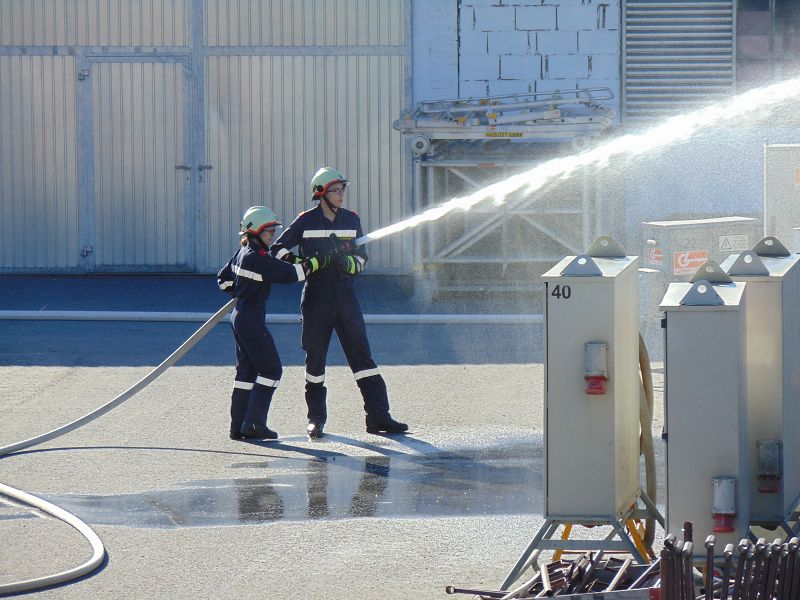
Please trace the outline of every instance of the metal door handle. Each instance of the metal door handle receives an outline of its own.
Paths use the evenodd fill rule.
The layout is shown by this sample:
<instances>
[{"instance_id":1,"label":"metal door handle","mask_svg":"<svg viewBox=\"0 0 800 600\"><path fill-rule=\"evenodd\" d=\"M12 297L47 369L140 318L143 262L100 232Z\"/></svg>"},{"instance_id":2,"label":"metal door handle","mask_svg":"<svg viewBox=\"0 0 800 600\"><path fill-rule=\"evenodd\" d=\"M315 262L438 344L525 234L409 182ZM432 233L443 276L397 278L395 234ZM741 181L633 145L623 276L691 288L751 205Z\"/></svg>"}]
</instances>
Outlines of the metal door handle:
<instances>
[{"instance_id":1,"label":"metal door handle","mask_svg":"<svg viewBox=\"0 0 800 600\"><path fill-rule=\"evenodd\" d=\"M182 170L191 171L192 169L193 168L189 165L183 164L179 165L176 165L175 168L177 170Z\"/></svg>"},{"instance_id":2,"label":"metal door handle","mask_svg":"<svg viewBox=\"0 0 800 600\"><path fill-rule=\"evenodd\" d=\"M202 172L204 170L210 170L214 167L211 165L206 165L200 164L202 165L198 165L198 170Z\"/></svg>"}]
</instances>

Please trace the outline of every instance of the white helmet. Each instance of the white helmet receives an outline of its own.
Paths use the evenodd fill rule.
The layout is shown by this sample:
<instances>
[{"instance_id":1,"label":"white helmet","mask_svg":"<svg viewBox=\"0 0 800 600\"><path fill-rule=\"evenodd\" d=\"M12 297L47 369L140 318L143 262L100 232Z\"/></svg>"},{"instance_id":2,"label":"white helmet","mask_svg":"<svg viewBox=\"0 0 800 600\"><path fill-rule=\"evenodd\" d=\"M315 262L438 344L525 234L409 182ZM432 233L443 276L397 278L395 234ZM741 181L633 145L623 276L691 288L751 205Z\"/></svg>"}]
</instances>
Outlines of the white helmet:
<instances>
[{"instance_id":1,"label":"white helmet","mask_svg":"<svg viewBox=\"0 0 800 600\"><path fill-rule=\"evenodd\" d=\"M276 227L282 225L276 214L269 208L264 206L253 206L246 210L241 221L239 235L251 234L258 235L265 229L269 227Z\"/></svg>"},{"instance_id":2,"label":"white helmet","mask_svg":"<svg viewBox=\"0 0 800 600\"><path fill-rule=\"evenodd\" d=\"M322 167L316 172L311 181L311 185L312 199L319 200L324 196L330 186L336 183L343 183L346 187L349 183L342 173L331 167Z\"/></svg>"}]
</instances>

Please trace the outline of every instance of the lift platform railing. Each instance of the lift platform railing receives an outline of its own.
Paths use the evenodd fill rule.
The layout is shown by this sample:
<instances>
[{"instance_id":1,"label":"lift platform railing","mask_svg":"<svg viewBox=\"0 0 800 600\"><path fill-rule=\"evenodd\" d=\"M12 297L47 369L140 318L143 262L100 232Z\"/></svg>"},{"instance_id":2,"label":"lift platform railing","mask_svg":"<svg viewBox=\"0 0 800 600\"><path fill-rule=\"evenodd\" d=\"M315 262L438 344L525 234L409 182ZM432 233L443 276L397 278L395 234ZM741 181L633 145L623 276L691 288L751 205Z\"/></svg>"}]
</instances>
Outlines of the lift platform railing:
<instances>
[{"instance_id":1,"label":"lift platform railing","mask_svg":"<svg viewBox=\"0 0 800 600\"><path fill-rule=\"evenodd\" d=\"M404 133L416 133L431 139L460 139L566 137L605 129L611 126L615 113L613 109L603 106L602 102L613 99L614 95L610 88L598 87L563 91L543 92L468 98L422 101L412 110L406 110L394 124L395 129Z\"/></svg>"}]
</instances>

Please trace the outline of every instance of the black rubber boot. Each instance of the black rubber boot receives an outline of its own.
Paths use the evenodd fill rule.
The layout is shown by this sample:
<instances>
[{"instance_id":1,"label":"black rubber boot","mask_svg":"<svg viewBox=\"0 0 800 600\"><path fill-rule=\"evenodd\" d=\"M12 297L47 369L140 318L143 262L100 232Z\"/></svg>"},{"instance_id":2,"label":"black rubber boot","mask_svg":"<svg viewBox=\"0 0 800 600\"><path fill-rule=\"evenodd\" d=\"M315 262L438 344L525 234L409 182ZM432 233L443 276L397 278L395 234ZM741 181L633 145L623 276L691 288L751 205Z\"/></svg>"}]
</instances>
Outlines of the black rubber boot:
<instances>
[{"instance_id":1,"label":"black rubber boot","mask_svg":"<svg viewBox=\"0 0 800 600\"><path fill-rule=\"evenodd\" d=\"M325 424L327 417L327 406L326 402L327 390L325 386L321 384L306 382L305 387L305 398L307 406L307 418L309 423Z\"/></svg>"},{"instance_id":2,"label":"black rubber boot","mask_svg":"<svg viewBox=\"0 0 800 600\"><path fill-rule=\"evenodd\" d=\"M372 417L372 421L381 422L391 418L389 414L389 405L387 389L383 378L379 375L375 375L357 380L357 384L361 392L364 405L364 409L367 415Z\"/></svg>"},{"instance_id":3,"label":"black rubber boot","mask_svg":"<svg viewBox=\"0 0 800 600\"><path fill-rule=\"evenodd\" d=\"M307 427L306 431L309 438L318 439L324 437L324 424L322 423L310 422Z\"/></svg>"},{"instance_id":4,"label":"black rubber boot","mask_svg":"<svg viewBox=\"0 0 800 600\"><path fill-rule=\"evenodd\" d=\"M242 427L240 434L241 439L268 440L276 440L278 437L278 433L265 426L259 426L253 423L245 423Z\"/></svg>"},{"instance_id":5,"label":"black rubber boot","mask_svg":"<svg viewBox=\"0 0 800 600\"><path fill-rule=\"evenodd\" d=\"M237 440L243 439L240 432L245 418L249 397L250 390L238 388L234 388L231 398L231 406L230 413L231 417L230 432L230 439Z\"/></svg>"},{"instance_id":6,"label":"black rubber boot","mask_svg":"<svg viewBox=\"0 0 800 600\"><path fill-rule=\"evenodd\" d=\"M250 395L248 406L240 432L241 436L246 439L265 439L272 440L277 439L278 434L267 427L267 419L272 397L275 391L274 387L261 386L256 384Z\"/></svg>"},{"instance_id":7,"label":"black rubber boot","mask_svg":"<svg viewBox=\"0 0 800 600\"><path fill-rule=\"evenodd\" d=\"M371 434L386 433L405 433L408 429L408 425L404 423L395 420L388 414L380 420L370 418L368 415L366 418L366 431Z\"/></svg>"}]
</instances>

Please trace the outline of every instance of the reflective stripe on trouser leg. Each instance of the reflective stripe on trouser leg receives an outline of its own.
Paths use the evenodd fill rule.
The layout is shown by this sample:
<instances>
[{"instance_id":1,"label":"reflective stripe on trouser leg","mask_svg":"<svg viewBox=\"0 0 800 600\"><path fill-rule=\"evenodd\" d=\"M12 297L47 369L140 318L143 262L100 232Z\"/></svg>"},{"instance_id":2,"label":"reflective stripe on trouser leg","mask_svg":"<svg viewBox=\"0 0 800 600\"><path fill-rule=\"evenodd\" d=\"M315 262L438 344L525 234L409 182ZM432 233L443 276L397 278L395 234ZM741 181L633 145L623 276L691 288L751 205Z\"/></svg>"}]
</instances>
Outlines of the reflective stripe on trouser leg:
<instances>
[{"instance_id":1,"label":"reflective stripe on trouser leg","mask_svg":"<svg viewBox=\"0 0 800 600\"><path fill-rule=\"evenodd\" d=\"M250 393L245 416L244 422L248 424L254 424L260 427L266 427L268 413L272 398L274 394L278 381L270 380L274 385L264 385L258 382L264 378L259 377L256 383Z\"/></svg>"},{"instance_id":2,"label":"reflective stripe on trouser leg","mask_svg":"<svg viewBox=\"0 0 800 600\"><path fill-rule=\"evenodd\" d=\"M365 411L367 415L371 420L380 422L386 419L389 415L389 405L387 389L384 380L380 374L374 368L375 374L359 377L359 373L353 373L356 377L356 381L363 397Z\"/></svg>"}]
</instances>

